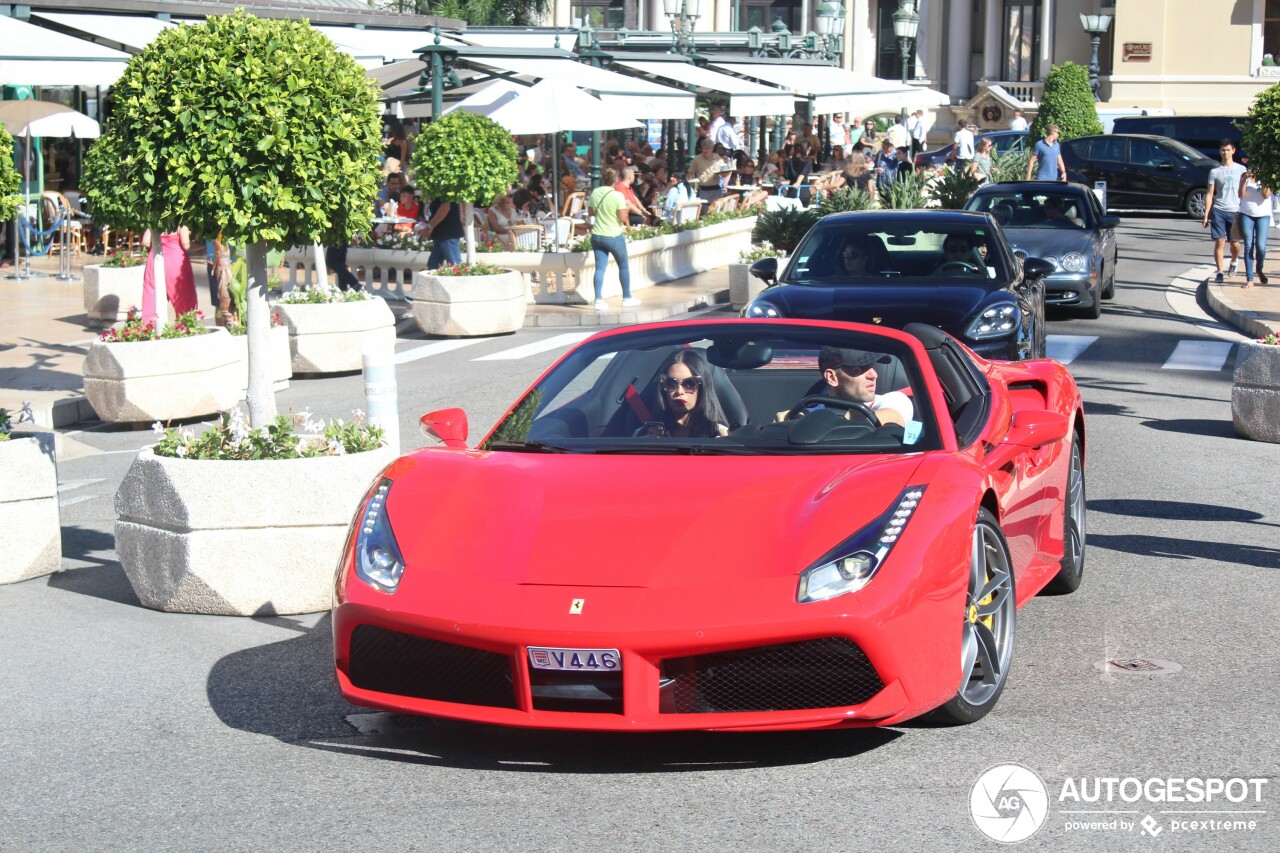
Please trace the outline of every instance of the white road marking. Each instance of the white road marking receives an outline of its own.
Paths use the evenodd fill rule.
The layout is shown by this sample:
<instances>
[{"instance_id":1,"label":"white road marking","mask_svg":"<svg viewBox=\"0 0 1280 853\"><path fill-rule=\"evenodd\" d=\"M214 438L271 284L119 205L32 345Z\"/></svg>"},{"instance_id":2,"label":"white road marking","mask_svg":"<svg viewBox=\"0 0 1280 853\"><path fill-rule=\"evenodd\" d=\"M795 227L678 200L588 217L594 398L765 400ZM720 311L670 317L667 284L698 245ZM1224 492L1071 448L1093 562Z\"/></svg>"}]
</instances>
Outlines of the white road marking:
<instances>
[{"instance_id":1,"label":"white road marking","mask_svg":"<svg viewBox=\"0 0 1280 853\"><path fill-rule=\"evenodd\" d=\"M1234 345L1226 342L1195 340L1180 340L1169 358L1162 366L1163 369L1176 370L1209 371L1218 371L1222 369Z\"/></svg>"},{"instance_id":2,"label":"white road marking","mask_svg":"<svg viewBox=\"0 0 1280 853\"><path fill-rule=\"evenodd\" d=\"M437 341L401 351L396 354L394 360L396 364L402 364L455 350L481 342L490 338L468 338L466 339L453 339Z\"/></svg>"},{"instance_id":3,"label":"white road marking","mask_svg":"<svg viewBox=\"0 0 1280 853\"><path fill-rule=\"evenodd\" d=\"M567 347L586 339L597 332L563 334L532 343L477 358L473 361L496 360L515 360L557 349Z\"/></svg>"},{"instance_id":4,"label":"white road marking","mask_svg":"<svg viewBox=\"0 0 1280 853\"><path fill-rule=\"evenodd\" d=\"M1240 332L1202 310L1198 302L1198 294L1200 286L1215 270L1211 265L1191 268L1172 281L1166 289L1166 301L1175 312L1206 334L1221 339L1237 342L1244 339Z\"/></svg>"},{"instance_id":5,"label":"white road marking","mask_svg":"<svg viewBox=\"0 0 1280 853\"><path fill-rule=\"evenodd\" d=\"M84 495L72 498L59 500L59 507L66 507L93 499L98 496L90 495ZM102 497L109 497L105 495Z\"/></svg>"},{"instance_id":6,"label":"white road marking","mask_svg":"<svg viewBox=\"0 0 1280 853\"><path fill-rule=\"evenodd\" d=\"M1097 336L1059 335L1046 335L1046 355L1064 364L1069 364L1099 339Z\"/></svg>"}]
</instances>

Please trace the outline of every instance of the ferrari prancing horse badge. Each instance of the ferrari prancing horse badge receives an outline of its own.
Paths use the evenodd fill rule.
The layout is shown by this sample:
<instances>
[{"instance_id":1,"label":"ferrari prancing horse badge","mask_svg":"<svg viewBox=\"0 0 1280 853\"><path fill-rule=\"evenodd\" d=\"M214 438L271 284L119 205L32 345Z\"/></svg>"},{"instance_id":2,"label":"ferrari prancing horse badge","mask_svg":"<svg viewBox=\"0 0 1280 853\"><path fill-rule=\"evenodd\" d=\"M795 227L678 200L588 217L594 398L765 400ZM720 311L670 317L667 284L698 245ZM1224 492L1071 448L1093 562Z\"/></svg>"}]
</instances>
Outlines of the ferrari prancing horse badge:
<instances>
[{"instance_id":1,"label":"ferrari prancing horse badge","mask_svg":"<svg viewBox=\"0 0 1280 853\"><path fill-rule=\"evenodd\" d=\"M572 600L569 612L570 615L581 615L583 610L585 599L578 598Z\"/></svg>"}]
</instances>

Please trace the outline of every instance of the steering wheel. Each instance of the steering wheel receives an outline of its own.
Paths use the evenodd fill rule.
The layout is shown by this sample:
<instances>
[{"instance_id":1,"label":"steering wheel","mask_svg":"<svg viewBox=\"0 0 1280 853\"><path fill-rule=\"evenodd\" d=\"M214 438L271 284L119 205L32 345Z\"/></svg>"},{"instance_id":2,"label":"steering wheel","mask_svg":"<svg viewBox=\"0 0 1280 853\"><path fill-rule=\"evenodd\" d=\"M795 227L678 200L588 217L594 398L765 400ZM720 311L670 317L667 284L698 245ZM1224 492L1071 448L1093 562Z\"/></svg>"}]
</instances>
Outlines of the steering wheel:
<instances>
[{"instance_id":1,"label":"steering wheel","mask_svg":"<svg viewBox=\"0 0 1280 853\"><path fill-rule=\"evenodd\" d=\"M827 408L844 410L860 416L868 422L873 429L878 429L882 424L873 410L866 404L856 401L818 394L805 396L786 413L784 420L789 421L797 418L803 410L820 404Z\"/></svg>"},{"instance_id":2,"label":"steering wheel","mask_svg":"<svg viewBox=\"0 0 1280 853\"><path fill-rule=\"evenodd\" d=\"M969 261L957 260L950 260L943 263L936 268L934 273L940 275L957 272L978 276L982 274L977 265Z\"/></svg>"}]
</instances>

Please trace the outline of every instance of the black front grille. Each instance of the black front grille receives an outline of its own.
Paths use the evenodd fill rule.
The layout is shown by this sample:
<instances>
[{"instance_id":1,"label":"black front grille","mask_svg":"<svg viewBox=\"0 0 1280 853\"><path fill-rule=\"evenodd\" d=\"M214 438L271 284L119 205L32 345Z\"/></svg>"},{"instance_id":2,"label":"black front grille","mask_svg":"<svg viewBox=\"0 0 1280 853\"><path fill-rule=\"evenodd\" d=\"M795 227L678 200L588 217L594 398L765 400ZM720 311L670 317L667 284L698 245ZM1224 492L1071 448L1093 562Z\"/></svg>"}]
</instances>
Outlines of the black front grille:
<instances>
[{"instance_id":1,"label":"black front grille","mask_svg":"<svg viewBox=\"0 0 1280 853\"><path fill-rule=\"evenodd\" d=\"M511 657L505 655L392 631L374 626L359 625L352 632L348 675L353 685L361 689L438 701L493 707L516 708Z\"/></svg>"},{"instance_id":2,"label":"black front grille","mask_svg":"<svg viewBox=\"0 0 1280 853\"><path fill-rule=\"evenodd\" d=\"M574 672L541 670L530 667L529 674L533 709L538 710L621 714L623 710L623 689L621 672Z\"/></svg>"},{"instance_id":3,"label":"black front grille","mask_svg":"<svg viewBox=\"0 0 1280 853\"><path fill-rule=\"evenodd\" d=\"M883 688L883 684L863 651L852 641L842 638L826 638L815 640L670 659L661 662L661 713L696 713L778 711L838 707L859 704L868 700Z\"/></svg>"}]
</instances>

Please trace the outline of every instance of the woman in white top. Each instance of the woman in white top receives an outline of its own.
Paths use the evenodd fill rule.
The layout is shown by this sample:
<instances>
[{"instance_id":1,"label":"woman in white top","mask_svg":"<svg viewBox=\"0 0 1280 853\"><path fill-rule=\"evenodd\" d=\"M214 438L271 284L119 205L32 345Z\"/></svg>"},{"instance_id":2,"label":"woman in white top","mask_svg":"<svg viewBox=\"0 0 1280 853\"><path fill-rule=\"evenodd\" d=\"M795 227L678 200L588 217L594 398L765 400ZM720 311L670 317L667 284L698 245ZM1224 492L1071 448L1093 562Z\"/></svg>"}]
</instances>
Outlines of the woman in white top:
<instances>
[{"instance_id":1,"label":"woman in white top","mask_svg":"<svg viewBox=\"0 0 1280 853\"><path fill-rule=\"evenodd\" d=\"M1251 171L1246 171L1240 182L1239 194L1240 200L1238 219L1244 240L1244 248L1246 281L1243 287L1248 288L1253 286L1256 249L1256 268L1259 281L1264 285L1268 283L1268 278L1263 270L1268 232L1272 222L1272 190L1262 185L1253 175Z\"/></svg>"},{"instance_id":2,"label":"woman in white top","mask_svg":"<svg viewBox=\"0 0 1280 853\"><path fill-rule=\"evenodd\" d=\"M510 227L517 222L518 213L511 195L505 194L496 199L494 205L488 209L487 216L489 230L496 239L509 249L513 248Z\"/></svg>"}]
</instances>

